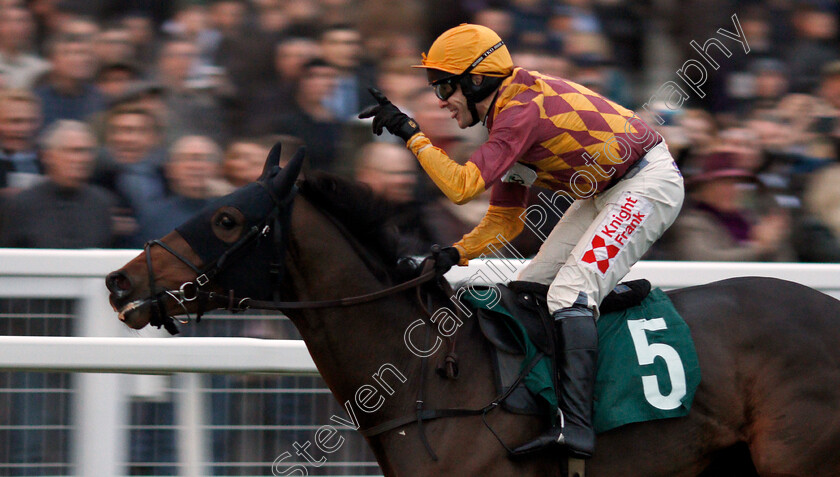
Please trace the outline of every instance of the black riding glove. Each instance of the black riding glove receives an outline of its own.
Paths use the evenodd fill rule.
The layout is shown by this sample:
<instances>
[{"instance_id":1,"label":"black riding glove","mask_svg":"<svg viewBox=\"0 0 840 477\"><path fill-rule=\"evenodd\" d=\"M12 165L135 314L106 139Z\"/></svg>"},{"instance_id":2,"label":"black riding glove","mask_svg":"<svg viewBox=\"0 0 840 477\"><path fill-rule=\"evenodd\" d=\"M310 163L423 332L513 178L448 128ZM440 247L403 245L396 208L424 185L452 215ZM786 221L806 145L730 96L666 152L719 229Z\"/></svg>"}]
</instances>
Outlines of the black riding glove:
<instances>
[{"instance_id":1,"label":"black riding glove","mask_svg":"<svg viewBox=\"0 0 840 477\"><path fill-rule=\"evenodd\" d=\"M443 248L436 254L433 251L433 256L435 260L435 269L438 275L442 275L449 271L451 268L459 263L461 259L460 253L457 248L452 246Z\"/></svg>"},{"instance_id":2,"label":"black riding glove","mask_svg":"<svg viewBox=\"0 0 840 477\"><path fill-rule=\"evenodd\" d=\"M377 89L372 87L368 89L372 96L377 100L378 104L370 107L361 112L358 116L361 119L372 117L374 118L372 127L374 134L381 135L384 127L392 134L398 136L407 142L412 136L420 131L419 127L414 119L409 117L392 103Z\"/></svg>"}]
</instances>

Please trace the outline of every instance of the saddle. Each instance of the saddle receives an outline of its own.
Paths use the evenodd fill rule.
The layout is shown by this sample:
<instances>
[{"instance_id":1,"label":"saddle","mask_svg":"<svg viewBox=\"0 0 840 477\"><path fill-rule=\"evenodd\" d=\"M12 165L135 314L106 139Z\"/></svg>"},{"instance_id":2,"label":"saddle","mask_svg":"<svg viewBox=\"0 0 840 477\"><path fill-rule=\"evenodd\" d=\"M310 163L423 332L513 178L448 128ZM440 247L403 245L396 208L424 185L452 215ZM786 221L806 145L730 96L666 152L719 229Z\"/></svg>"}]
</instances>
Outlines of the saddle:
<instances>
[{"instance_id":1,"label":"saddle","mask_svg":"<svg viewBox=\"0 0 840 477\"><path fill-rule=\"evenodd\" d=\"M502 404L508 411L521 414L543 415L547 412L552 413L553 409L547 409L544 401L535 399L533 395L519 375L522 371L524 361L527 357L522 339L511 327L510 322L511 316L521 325L530 341L543 356L553 356L553 319L547 309L547 298L548 286L539 283L519 281L513 281L506 286L500 284L496 286L501 296L498 303L510 316L480 306L477 312L479 326L483 334L492 345L493 368L495 372L497 390L500 394L507 391L511 386L517 385ZM651 286L649 281L642 279L619 284L602 302L599 311L604 314L622 310L639 305L650 292Z\"/></svg>"}]
</instances>

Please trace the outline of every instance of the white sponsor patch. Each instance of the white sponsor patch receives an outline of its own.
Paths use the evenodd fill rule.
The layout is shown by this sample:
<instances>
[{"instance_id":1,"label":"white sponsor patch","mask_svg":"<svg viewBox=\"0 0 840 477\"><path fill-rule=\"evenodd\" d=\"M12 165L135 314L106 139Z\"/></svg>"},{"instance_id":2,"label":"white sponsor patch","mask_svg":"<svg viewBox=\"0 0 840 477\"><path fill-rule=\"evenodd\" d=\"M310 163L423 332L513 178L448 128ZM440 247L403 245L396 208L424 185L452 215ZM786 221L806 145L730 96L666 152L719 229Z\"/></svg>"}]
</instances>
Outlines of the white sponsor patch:
<instances>
[{"instance_id":1,"label":"white sponsor patch","mask_svg":"<svg viewBox=\"0 0 840 477\"><path fill-rule=\"evenodd\" d=\"M598 226L597 231L581 258L584 265L596 271L601 277L605 277L616 258L630 240L638 228L646 221L653 209L653 204L641 197L634 195L630 192L624 192L617 204L613 205L611 212Z\"/></svg>"},{"instance_id":2,"label":"white sponsor patch","mask_svg":"<svg viewBox=\"0 0 840 477\"><path fill-rule=\"evenodd\" d=\"M501 182L516 183L529 187L537 180L537 173L533 170L522 164L517 162L501 177Z\"/></svg>"}]
</instances>

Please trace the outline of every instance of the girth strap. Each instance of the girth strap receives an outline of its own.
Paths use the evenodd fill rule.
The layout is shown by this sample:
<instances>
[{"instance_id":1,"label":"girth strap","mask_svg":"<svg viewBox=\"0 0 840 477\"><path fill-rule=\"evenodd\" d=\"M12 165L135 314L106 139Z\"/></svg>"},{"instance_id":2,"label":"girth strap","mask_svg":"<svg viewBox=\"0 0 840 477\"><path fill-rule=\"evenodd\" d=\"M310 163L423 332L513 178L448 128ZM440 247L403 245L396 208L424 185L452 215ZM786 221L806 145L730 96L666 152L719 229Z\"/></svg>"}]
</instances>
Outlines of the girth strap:
<instances>
[{"instance_id":1,"label":"girth strap","mask_svg":"<svg viewBox=\"0 0 840 477\"><path fill-rule=\"evenodd\" d=\"M370 428L357 431L365 437L372 437L383 433L415 422L431 420L442 418L471 416L483 414L486 408L478 409L452 408L446 409L430 409L422 410L414 414L410 414L390 420Z\"/></svg>"},{"instance_id":2,"label":"girth strap","mask_svg":"<svg viewBox=\"0 0 840 477\"><path fill-rule=\"evenodd\" d=\"M479 409L457 408L433 409L417 409L415 413L396 418L366 429L359 429L359 433L366 437L372 437L409 424L416 423L422 426L422 422L436 419L473 416L479 415L484 416L504 402L507 398L545 355L538 351L531 360L522 369L516 379L508 389L494 399L487 405ZM485 419L485 425L508 452L512 454L512 449L504 443L500 437L489 425ZM435 454L430 451L433 459L437 460Z\"/></svg>"}]
</instances>

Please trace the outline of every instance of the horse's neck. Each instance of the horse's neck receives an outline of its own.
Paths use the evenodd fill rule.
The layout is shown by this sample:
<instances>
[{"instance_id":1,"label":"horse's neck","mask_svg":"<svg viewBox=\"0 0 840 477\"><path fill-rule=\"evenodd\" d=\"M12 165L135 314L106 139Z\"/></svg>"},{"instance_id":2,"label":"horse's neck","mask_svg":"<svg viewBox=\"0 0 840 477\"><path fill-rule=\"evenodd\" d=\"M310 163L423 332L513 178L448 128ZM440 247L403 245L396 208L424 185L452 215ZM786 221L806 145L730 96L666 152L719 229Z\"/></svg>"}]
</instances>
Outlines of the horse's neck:
<instances>
[{"instance_id":1,"label":"horse's neck","mask_svg":"<svg viewBox=\"0 0 840 477\"><path fill-rule=\"evenodd\" d=\"M364 429L413 414L418 399L423 399L425 409L458 408L482 408L496 396L487 351L479 339L476 319L467 319L458 331L458 353L462 375L458 380L440 379L433 370L445 353L445 344L428 359L421 359L409 349L406 339L428 351L436 341L442 341L437 330L424 322L419 304L411 292L405 292L364 305L305 311L291 314L323 378L355 424ZM306 201L301 201L294 207L289 268L292 299L307 300L328 300L370 293L385 287L356 253L356 249L333 223ZM386 474L433 475L439 471L416 435L406 444L406 431L385 433L371 439L372 449ZM479 420L472 419L467 425L441 432L448 420L442 419L427 424L444 467L462 459L461 449L465 442L474 441L502 455L500 469L495 475L513 475L502 449ZM531 426L507 436L514 442L522 442L537 424L531 421ZM473 464L483 469L486 463L482 457L473 457ZM511 419L511 415L496 415L489 420ZM505 423L496 421L497 426L508 427ZM550 475L544 472L524 475Z\"/></svg>"},{"instance_id":2,"label":"horse's neck","mask_svg":"<svg viewBox=\"0 0 840 477\"><path fill-rule=\"evenodd\" d=\"M355 402L359 388L369 384L390 401L400 401L411 398L405 391L416 381L412 379L417 372L418 361L405 346L403 336L406 327L419 316L418 309L409 298L410 294L402 293L370 304L305 311L292 314L292 319L305 341L324 379L341 402ZM299 201L292 218L291 255L289 266L292 299L301 300L328 300L366 294L380 290L384 287L357 254L356 249L331 221L306 201ZM377 403L377 397L373 397L370 402Z\"/></svg>"}]
</instances>

